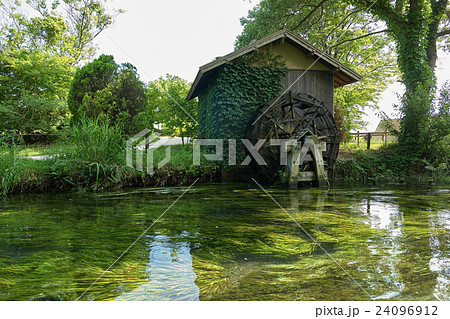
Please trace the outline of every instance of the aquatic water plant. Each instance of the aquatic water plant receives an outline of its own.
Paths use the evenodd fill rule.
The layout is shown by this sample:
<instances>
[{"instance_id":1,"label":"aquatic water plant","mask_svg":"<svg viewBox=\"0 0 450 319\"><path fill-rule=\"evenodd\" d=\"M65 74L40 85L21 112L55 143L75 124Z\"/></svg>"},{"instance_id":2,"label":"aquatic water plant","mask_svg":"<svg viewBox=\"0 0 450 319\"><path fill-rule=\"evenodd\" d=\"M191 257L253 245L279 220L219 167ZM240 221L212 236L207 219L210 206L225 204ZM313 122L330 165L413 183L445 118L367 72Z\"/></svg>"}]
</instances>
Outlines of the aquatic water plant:
<instances>
[{"instance_id":1,"label":"aquatic water plant","mask_svg":"<svg viewBox=\"0 0 450 319\"><path fill-rule=\"evenodd\" d=\"M446 300L450 298L448 287L449 278L445 268L448 251L449 190L445 188L396 189L374 188L287 191L272 189L267 190L316 241L311 240L301 228L263 192L244 185L197 186L186 194L83 296L82 300L131 300L191 298L196 285L199 300L369 300L362 287L375 298L383 300ZM130 244L144 232L185 189L181 188L142 188L99 194L58 194L34 195L6 198L0 205L0 300L75 300L105 271ZM166 277L167 291L161 288L160 283ZM185 278L176 284L176 278ZM342 271L341 265L352 278ZM333 257L337 264L322 249Z\"/></svg>"}]
</instances>

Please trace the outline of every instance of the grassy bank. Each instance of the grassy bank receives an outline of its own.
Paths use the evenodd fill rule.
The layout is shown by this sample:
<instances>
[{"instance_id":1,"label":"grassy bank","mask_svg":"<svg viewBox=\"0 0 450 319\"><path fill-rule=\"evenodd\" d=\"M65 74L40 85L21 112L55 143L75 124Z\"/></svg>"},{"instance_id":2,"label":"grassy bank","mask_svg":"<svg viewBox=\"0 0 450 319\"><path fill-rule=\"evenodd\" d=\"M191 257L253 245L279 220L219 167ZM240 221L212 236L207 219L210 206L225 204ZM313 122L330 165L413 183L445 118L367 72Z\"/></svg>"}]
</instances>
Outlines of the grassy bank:
<instances>
[{"instance_id":1,"label":"grassy bank","mask_svg":"<svg viewBox=\"0 0 450 319\"><path fill-rule=\"evenodd\" d=\"M350 183L356 182L363 183L399 183L420 182L450 184L450 170L448 153L448 149L443 149L440 154L431 160L427 160L422 157L412 154L404 150L397 143L392 143L378 148L374 150L368 150L345 148L341 151L337 162L335 180Z\"/></svg>"},{"instance_id":2,"label":"grassy bank","mask_svg":"<svg viewBox=\"0 0 450 319\"><path fill-rule=\"evenodd\" d=\"M16 155L21 153L20 150L14 151L9 150L5 157L5 152L1 155L0 172L0 197L9 194L20 193L54 191L96 191L117 189L127 187L188 185L198 178L200 182L214 182L220 179L219 170L212 165L192 166L192 149L186 149L180 146L172 146L172 153L176 160L158 169L155 165L152 175L137 170L122 163L105 163L84 161L74 158L73 154L56 155L42 160L36 160ZM166 148L161 148L158 152L164 153ZM185 161L190 155L190 161Z\"/></svg>"},{"instance_id":3,"label":"grassy bank","mask_svg":"<svg viewBox=\"0 0 450 319\"><path fill-rule=\"evenodd\" d=\"M219 171L212 162L204 162L195 167L192 162L192 146L184 147L180 145L171 146L171 160L165 165L158 169L157 164L165 157L167 147L160 147L154 151L153 174L148 174L132 167L126 166L125 138L120 127L112 127L107 123L101 123L91 120L85 120L78 126L72 128L68 137L64 137L56 145L39 148L22 147L12 144L4 138L0 140L0 196L17 193L53 191L67 191L71 190L94 191L116 189L126 187L188 185L198 178L200 182L213 182L219 180L220 176ZM27 156L50 155L38 161Z\"/></svg>"},{"instance_id":4,"label":"grassy bank","mask_svg":"<svg viewBox=\"0 0 450 319\"><path fill-rule=\"evenodd\" d=\"M214 162L209 162L201 155L201 165L193 165L193 153L192 146L175 145L168 148L163 146L153 151L153 170L152 174L135 169L137 163L133 162L134 168L126 166L126 154L125 145L127 138L119 127L112 127L106 122L85 119L77 126L73 127L54 145L42 147L20 147L0 135L0 196L17 193L73 190L90 191L111 190L128 187L189 185L198 178L200 182L216 182L221 180L222 168ZM344 145L337 163L335 181L347 183L396 183L419 182L450 184L449 146L444 147L431 161L404 151L396 144L387 144L373 150L355 149ZM170 149L171 159L163 166L158 168L158 164L164 159ZM242 173L238 170L229 170L229 174L237 176ZM145 154L142 161L146 170L147 159ZM29 158L29 156L44 156L39 160ZM132 158L136 158L135 151Z\"/></svg>"}]
</instances>

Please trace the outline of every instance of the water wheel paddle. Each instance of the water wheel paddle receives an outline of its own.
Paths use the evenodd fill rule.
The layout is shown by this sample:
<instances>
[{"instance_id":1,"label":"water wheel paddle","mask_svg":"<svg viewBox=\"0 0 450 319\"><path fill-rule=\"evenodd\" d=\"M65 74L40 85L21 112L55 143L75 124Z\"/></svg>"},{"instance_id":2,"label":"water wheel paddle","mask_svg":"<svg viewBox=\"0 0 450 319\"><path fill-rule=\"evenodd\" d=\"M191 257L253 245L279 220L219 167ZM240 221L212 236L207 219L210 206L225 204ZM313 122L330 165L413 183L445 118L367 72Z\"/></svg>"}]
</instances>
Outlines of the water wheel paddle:
<instances>
[{"instance_id":1,"label":"water wheel paddle","mask_svg":"<svg viewBox=\"0 0 450 319\"><path fill-rule=\"evenodd\" d=\"M320 181L317 170L320 163L318 152L320 151L323 162L324 170L331 176L337 157L339 149L339 133L331 111L323 102L308 94L293 92L289 91L280 97L270 100L258 107L253 122L247 129L247 137L252 140L264 139L268 141L259 151L268 166L254 165L255 161L251 162L256 170L263 175L268 182L274 182L277 177L277 171L286 169L286 163L280 162L280 146L270 145L269 140L292 140L303 146L302 157L298 163L299 181ZM291 148L291 159L287 163L292 174L292 164L296 165L300 149L295 150ZM310 172L315 172L313 176Z\"/></svg>"}]
</instances>

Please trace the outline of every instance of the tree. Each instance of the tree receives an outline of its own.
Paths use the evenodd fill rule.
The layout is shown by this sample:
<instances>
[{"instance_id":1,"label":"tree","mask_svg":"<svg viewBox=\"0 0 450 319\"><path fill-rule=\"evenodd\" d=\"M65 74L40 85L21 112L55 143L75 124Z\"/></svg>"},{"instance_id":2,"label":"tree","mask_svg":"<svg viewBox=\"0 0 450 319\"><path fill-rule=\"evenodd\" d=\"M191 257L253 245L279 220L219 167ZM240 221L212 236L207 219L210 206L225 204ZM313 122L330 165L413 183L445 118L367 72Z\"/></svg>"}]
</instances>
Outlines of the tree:
<instances>
[{"instance_id":1,"label":"tree","mask_svg":"<svg viewBox=\"0 0 450 319\"><path fill-rule=\"evenodd\" d=\"M241 23L244 27L243 33L238 37L235 44L236 48L242 47L260 38L282 29L289 29L306 39L327 53L351 67L360 73L364 77L360 82L335 90L335 109L343 119L342 126L346 131L360 128L365 124L361 118L365 107L378 108L377 103L381 93L394 80L396 71L395 59L391 45L392 40L386 32L386 28L368 14L357 8L348 6L346 2L341 0L262 0L246 17L241 19Z\"/></svg>"},{"instance_id":2,"label":"tree","mask_svg":"<svg viewBox=\"0 0 450 319\"><path fill-rule=\"evenodd\" d=\"M1 124L0 131L14 131L20 134L41 133L54 133L60 128L66 124L66 120L68 113L67 107L64 101L60 100L49 100L41 98L38 96L26 95L22 95L21 98L13 101L4 102L0 102L0 122Z\"/></svg>"},{"instance_id":3,"label":"tree","mask_svg":"<svg viewBox=\"0 0 450 319\"><path fill-rule=\"evenodd\" d=\"M101 55L100 57L82 67L75 72L73 79L70 85L68 96L68 103L69 109L72 114L75 121L82 117L82 112L78 111L82 106L86 94L91 94L103 90L117 77L117 73L119 69L119 65L115 63L113 56L107 55Z\"/></svg>"},{"instance_id":4,"label":"tree","mask_svg":"<svg viewBox=\"0 0 450 319\"><path fill-rule=\"evenodd\" d=\"M123 10L115 10L111 12L107 12L105 5L106 0L63 0L65 5L64 9L67 13L66 25L68 25L68 29L73 39L72 49L76 60L79 61L90 59L95 53L95 48L92 41L104 30L113 24L115 16L123 12Z\"/></svg>"},{"instance_id":5,"label":"tree","mask_svg":"<svg viewBox=\"0 0 450 319\"><path fill-rule=\"evenodd\" d=\"M9 49L21 49L25 48L42 50L61 56L71 57L74 65L91 59L95 53L95 47L93 41L101 32L112 25L116 16L124 10L108 10L105 5L106 0L64 0L60 1L32 0L23 1L19 0L0 0L0 24L4 33L0 44L7 44Z\"/></svg>"},{"instance_id":6,"label":"tree","mask_svg":"<svg viewBox=\"0 0 450 319\"><path fill-rule=\"evenodd\" d=\"M161 77L154 81L150 82L147 90L147 94L149 102L149 107L153 109L155 121L162 124L164 130L171 134L179 134L182 138L183 145L184 143L184 137L194 137L197 133L197 123L195 119L197 115L197 100L186 101L186 97L190 89L191 85L185 80L177 76L167 74L165 78Z\"/></svg>"},{"instance_id":7,"label":"tree","mask_svg":"<svg viewBox=\"0 0 450 319\"><path fill-rule=\"evenodd\" d=\"M44 51L21 49L8 51L5 55L0 53L0 130L13 130L22 134L37 133L52 133L59 127L64 125L68 112L65 99L72 76L71 58L56 56Z\"/></svg>"},{"instance_id":8,"label":"tree","mask_svg":"<svg viewBox=\"0 0 450 319\"><path fill-rule=\"evenodd\" d=\"M73 116L73 122L77 122L85 116L96 118L100 116L104 116L108 118L112 124L123 124L125 133L129 133L134 134L136 130L137 120L143 118L139 114L145 110L146 102L145 87L144 83L140 81L136 69L133 65L126 63L119 65L115 62L113 57L108 55L101 55L100 57L76 71L70 87L68 101L69 109Z\"/></svg>"},{"instance_id":9,"label":"tree","mask_svg":"<svg viewBox=\"0 0 450 319\"><path fill-rule=\"evenodd\" d=\"M402 114L400 143L421 154L427 146L426 141L428 140L427 133L429 125L432 121L432 113L433 105L432 100L435 87L434 71L436 64L438 44L448 45L450 31L449 24L450 11L448 0L397 0L393 1L381 0L349 0L349 2L370 13L381 21L385 23L396 44L398 66L402 75L402 80L406 90L400 110Z\"/></svg>"},{"instance_id":10,"label":"tree","mask_svg":"<svg viewBox=\"0 0 450 319\"><path fill-rule=\"evenodd\" d=\"M81 61L90 58L94 52L94 48L92 41L99 32L113 23L113 15L107 13L102 0L70 0L52 2L41 0L0 0L0 116L3 120L0 124L0 130L16 130L22 133L43 132L51 132L63 124L68 113L67 106L65 101L74 71L74 66Z\"/></svg>"}]
</instances>

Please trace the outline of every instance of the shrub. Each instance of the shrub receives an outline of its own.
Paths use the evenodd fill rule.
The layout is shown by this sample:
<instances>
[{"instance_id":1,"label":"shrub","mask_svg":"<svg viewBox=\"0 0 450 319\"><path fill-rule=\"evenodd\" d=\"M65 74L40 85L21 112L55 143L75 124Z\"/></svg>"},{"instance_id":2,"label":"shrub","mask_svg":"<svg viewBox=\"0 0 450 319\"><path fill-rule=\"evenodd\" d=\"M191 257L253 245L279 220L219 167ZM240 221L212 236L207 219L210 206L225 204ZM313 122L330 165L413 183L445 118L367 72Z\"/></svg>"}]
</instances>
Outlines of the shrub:
<instances>
[{"instance_id":1,"label":"shrub","mask_svg":"<svg viewBox=\"0 0 450 319\"><path fill-rule=\"evenodd\" d=\"M112 126L107 118L99 117L93 119L86 117L82 117L78 123L73 125L69 130L68 140L67 144L72 146L69 156L83 162L87 162L88 164L99 163L106 165L114 165L124 161L122 157L124 142L121 125Z\"/></svg>"},{"instance_id":2,"label":"shrub","mask_svg":"<svg viewBox=\"0 0 450 319\"><path fill-rule=\"evenodd\" d=\"M347 181L372 182L370 181L391 182L399 182L408 180L413 181L427 181L432 180L438 182L449 182L449 164L445 162L439 162L433 164L424 159L407 152L404 146L397 144L393 144L383 147L378 150L372 150L368 151L358 150L353 153L351 158L339 158L336 165L336 178Z\"/></svg>"},{"instance_id":3,"label":"shrub","mask_svg":"<svg viewBox=\"0 0 450 319\"><path fill-rule=\"evenodd\" d=\"M127 62L120 65L116 64L112 56L102 55L99 58L88 64L76 71L75 75L70 87L68 98L68 103L69 109L73 116L72 121L76 123L84 116L95 118L101 115L108 117L112 124L116 124L120 123L124 124L125 133L130 134L136 133L134 127L134 118L144 111L146 104L145 85L140 80L135 67Z\"/></svg>"}]
</instances>

